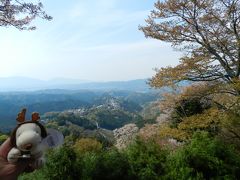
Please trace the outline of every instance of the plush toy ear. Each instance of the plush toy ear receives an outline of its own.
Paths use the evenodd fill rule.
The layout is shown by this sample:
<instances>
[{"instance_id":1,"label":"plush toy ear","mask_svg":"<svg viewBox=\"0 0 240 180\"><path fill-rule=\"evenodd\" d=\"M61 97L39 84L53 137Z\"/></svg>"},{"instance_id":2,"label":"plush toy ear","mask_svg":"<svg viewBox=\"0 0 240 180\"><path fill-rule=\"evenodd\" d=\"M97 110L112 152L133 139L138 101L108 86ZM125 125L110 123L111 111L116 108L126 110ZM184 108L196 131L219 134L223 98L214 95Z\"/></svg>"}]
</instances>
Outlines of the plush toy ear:
<instances>
[{"instance_id":1,"label":"plush toy ear","mask_svg":"<svg viewBox=\"0 0 240 180\"><path fill-rule=\"evenodd\" d=\"M39 113L35 112L33 113L32 114L32 121L35 122L39 120L40 118Z\"/></svg>"},{"instance_id":2,"label":"plush toy ear","mask_svg":"<svg viewBox=\"0 0 240 180\"><path fill-rule=\"evenodd\" d=\"M25 108L23 109L22 110L20 113L19 112L17 118L16 119L19 123L23 123L25 121L26 109Z\"/></svg>"}]
</instances>

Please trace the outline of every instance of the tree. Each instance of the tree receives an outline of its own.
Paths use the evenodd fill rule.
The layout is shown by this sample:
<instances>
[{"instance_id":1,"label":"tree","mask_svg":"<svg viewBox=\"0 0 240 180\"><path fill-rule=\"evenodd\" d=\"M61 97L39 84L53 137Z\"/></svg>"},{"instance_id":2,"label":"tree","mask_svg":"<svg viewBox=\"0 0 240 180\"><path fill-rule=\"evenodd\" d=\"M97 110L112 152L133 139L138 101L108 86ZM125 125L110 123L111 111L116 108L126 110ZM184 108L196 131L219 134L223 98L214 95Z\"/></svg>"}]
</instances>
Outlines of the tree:
<instances>
[{"instance_id":1,"label":"tree","mask_svg":"<svg viewBox=\"0 0 240 180\"><path fill-rule=\"evenodd\" d=\"M63 146L55 150L53 150L49 152L47 157L47 161L45 165L41 171L42 171L44 178L44 179L49 180L53 179L58 180L66 179L67 180L79 179L79 178L81 174L80 167L78 167L77 160L77 156L73 149L71 147L67 146Z\"/></svg>"},{"instance_id":2,"label":"tree","mask_svg":"<svg viewBox=\"0 0 240 180\"><path fill-rule=\"evenodd\" d=\"M204 132L196 132L193 137L190 143L187 144L181 148L176 151L172 153L167 157L166 166L167 171L166 175L164 179L239 179L240 175L239 171L240 159L239 153L237 153L237 149L233 148L231 145L224 143L220 141L216 138L211 137L208 133Z\"/></svg>"},{"instance_id":3,"label":"tree","mask_svg":"<svg viewBox=\"0 0 240 180\"><path fill-rule=\"evenodd\" d=\"M180 60L180 64L174 67L169 67L158 69L156 75L151 79L150 84L155 87L160 87L173 84L182 80L197 81L214 81L218 80L229 83L233 83L240 77L240 0L167 0L163 1L159 1L155 3L155 9L146 21L147 25L139 28L144 32L145 36L166 42L171 43L172 46L178 50L186 52L184 56Z\"/></svg>"},{"instance_id":4,"label":"tree","mask_svg":"<svg viewBox=\"0 0 240 180\"><path fill-rule=\"evenodd\" d=\"M98 154L91 154L89 153L85 155L85 159L83 167L83 175L80 179L91 179L96 180L101 179L110 180L114 179L119 180L117 179L126 180L135 179L132 177L130 165L127 158L126 154L120 152L114 149L108 149L110 150L103 151Z\"/></svg>"},{"instance_id":5,"label":"tree","mask_svg":"<svg viewBox=\"0 0 240 180\"><path fill-rule=\"evenodd\" d=\"M102 149L102 144L95 139L87 138L81 138L83 139L78 139L75 144L74 147L74 151L75 149L76 153L83 154L89 152L87 153L92 152L100 152Z\"/></svg>"},{"instance_id":6,"label":"tree","mask_svg":"<svg viewBox=\"0 0 240 180\"><path fill-rule=\"evenodd\" d=\"M51 20L52 18L51 16L47 15L45 11L43 11L43 5L41 2L37 3L25 2L22 0L0 0L0 26L6 27L13 26L20 30L33 30L37 28L34 26L30 26L31 21L37 17L48 20Z\"/></svg>"},{"instance_id":7,"label":"tree","mask_svg":"<svg viewBox=\"0 0 240 180\"><path fill-rule=\"evenodd\" d=\"M150 180L161 179L160 176L164 175L166 171L164 167L168 153L167 149L162 148L156 143L153 141L149 141L145 142L140 139L137 139L132 145L128 147L126 151L130 165L130 166L133 176L135 176L136 177L132 179L146 180Z\"/></svg>"}]
</instances>

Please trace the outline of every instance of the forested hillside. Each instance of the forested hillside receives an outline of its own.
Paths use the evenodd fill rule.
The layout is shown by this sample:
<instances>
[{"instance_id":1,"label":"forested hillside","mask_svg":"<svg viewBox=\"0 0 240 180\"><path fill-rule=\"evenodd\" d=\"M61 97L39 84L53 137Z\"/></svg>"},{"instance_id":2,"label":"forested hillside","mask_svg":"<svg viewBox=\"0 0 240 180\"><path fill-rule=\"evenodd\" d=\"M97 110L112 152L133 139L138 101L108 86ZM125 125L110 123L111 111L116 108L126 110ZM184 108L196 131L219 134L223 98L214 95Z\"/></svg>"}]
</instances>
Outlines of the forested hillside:
<instances>
[{"instance_id":1,"label":"forested hillside","mask_svg":"<svg viewBox=\"0 0 240 180\"><path fill-rule=\"evenodd\" d=\"M136 113L141 111L145 105L152 101L158 100L161 96L160 91L155 91L147 93L136 92L130 91L104 91L82 90L75 91L71 90L43 90L45 91L25 92L12 92L0 93L0 107L1 105L0 114L1 119L0 121L0 125L5 125L0 127L1 130L8 131L15 126L15 122L16 116L20 110L24 107L28 109L28 112L38 112L42 115L49 112L59 112L67 110L84 108L90 111L88 114L91 114L91 108L94 109L99 106L103 105L103 107L108 105L115 106L116 111L121 114L127 116L133 116L131 115L127 115L125 111L130 113ZM102 114L108 114L102 110ZM128 117L125 121L129 121ZM118 128L118 125L114 126ZM28 114L29 119L30 114ZM108 119L111 115L110 113ZM100 109L97 111L101 111Z\"/></svg>"}]
</instances>

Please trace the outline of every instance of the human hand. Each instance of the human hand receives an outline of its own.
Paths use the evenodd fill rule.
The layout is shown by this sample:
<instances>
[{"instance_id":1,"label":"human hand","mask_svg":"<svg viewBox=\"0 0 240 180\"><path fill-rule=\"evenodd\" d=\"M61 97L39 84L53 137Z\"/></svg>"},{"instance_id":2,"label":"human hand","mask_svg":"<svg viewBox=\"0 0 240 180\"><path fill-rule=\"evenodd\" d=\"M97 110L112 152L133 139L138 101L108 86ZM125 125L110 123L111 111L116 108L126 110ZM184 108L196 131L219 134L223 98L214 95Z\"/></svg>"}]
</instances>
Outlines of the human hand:
<instances>
[{"instance_id":1,"label":"human hand","mask_svg":"<svg viewBox=\"0 0 240 180\"><path fill-rule=\"evenodd\" d=\"M10 139L7 139L0 147L0 179L5 180L15 180L21 173L26 172L30 172L34 170L35 169L31 166L32 160L30 159L22 159L15 163L14 164L7 161L7 157L8 153L12 148L10 141Z\"/></svg>"}]
</instances>

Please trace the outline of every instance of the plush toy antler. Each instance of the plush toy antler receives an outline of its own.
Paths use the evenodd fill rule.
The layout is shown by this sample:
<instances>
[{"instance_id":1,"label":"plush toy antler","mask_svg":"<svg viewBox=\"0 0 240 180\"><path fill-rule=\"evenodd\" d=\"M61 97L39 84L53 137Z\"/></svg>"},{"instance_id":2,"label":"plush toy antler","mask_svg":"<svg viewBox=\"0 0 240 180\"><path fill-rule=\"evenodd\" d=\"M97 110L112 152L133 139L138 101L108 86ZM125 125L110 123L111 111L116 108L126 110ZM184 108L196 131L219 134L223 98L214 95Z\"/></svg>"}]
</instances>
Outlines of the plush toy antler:
<instances>
[{"instance_id":1,"label":"plush toy antler","mask_svg":"<svg viewBox=\"0 0 240 180\"><path fill-rule=\"evenodd\" d=\"M18 114L17 119L16 119L19 123L23 123L25 121L26 109L25 107L24 109L21 109L23 110L19 113Z\"/></svg>"},{"instance_id":2,"label":"plush toy antler","mask_svg":"<svg viewBox=\"0 0 240 180\"><path fill-rule=\"evenodd\" d=\"M35 112L33 113L32 114L32 121L35 122L39 120L40 118L39 113Z\"/></svg>"}]
</instances>

